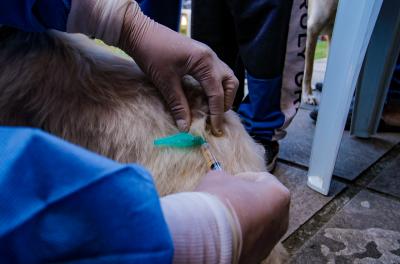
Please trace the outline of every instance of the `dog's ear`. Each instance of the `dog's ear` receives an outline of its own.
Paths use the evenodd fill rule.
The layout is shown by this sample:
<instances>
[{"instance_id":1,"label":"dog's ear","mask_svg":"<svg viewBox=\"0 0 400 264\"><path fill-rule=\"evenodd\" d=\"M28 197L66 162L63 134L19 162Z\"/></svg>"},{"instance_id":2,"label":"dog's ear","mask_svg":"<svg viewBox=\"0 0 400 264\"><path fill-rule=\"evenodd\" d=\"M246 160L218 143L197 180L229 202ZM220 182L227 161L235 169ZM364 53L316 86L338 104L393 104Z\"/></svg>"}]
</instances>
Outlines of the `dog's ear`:
<instances>
[{"instance_id":1,"label":"dog's ear","mask_svg":"<svg viewBox=\"0 0 400 264\"><path fill-rule=\"evenodd\" d=\"M211 128L208 101L203 88L200 85L193 77L187 75L182 78L182 85L190 107L191 111L192 118L192 122L190 132L201 135L206 138L213 136Z\"/></svg>"},{"instance_id":2,"label":"dog's ear","mask_svg":"<svg viewBox=\"0 0 400 264\"><path fill-rule=\"evenodd\" d=\"M183 89L188 101L192 116L192 120L197 120L195 119L203 118L207 115L209 111L207 98L205 94L204 90L200 85L193 77L187 75L182 78L182 85Z\"/></svg>"}]
</instances>

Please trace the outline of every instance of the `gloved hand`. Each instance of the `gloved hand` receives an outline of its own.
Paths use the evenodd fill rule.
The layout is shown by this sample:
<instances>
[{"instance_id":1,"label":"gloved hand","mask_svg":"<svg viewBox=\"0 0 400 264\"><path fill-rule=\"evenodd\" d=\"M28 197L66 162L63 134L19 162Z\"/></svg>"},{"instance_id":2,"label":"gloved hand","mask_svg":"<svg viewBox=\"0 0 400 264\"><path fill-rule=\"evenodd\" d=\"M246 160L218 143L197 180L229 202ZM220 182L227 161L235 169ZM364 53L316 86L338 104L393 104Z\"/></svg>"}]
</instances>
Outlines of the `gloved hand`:
<instances>
[{"instance_id":1,"label":"gloved hand","mask_svg":"<svg viewBox=\"0 0 400 264\"><path fill-rule=\"evenodd\" d=\"M198 81L204 89L209 101L210 117L213 133L217 135L222 135L222 121L223 113L231 107L238 85L238 81L229 67L219 60L214 52L205 45L181 35L153 21L143 14L135 1L129 0L102 1L88 0L73 0L67 26L67 31L85 33L104 40L108 44L119 47L131 55L160 91L168 104L180 130L188 131L191 120L189 106L181 86L181 78L186 74L191 75Z\"/></svg>"},{"instance_id":2,"label":"gloved hand","mask_svg":"<svg viewBox=\"0 0 400 264\"><path fill-rule=\"evenodd\" d=\"M288 224L290 197L288 190L272 175L268 173L243 173L239 174L234 177L224 172L216 171L211 171L202 180L196 191L209 193L218 197L221 201L234 210L239 220L242 232L242 251L240 259L240 263L258 263L265 258L280 239L285 234Z\"/></svg>"}]
</instances>

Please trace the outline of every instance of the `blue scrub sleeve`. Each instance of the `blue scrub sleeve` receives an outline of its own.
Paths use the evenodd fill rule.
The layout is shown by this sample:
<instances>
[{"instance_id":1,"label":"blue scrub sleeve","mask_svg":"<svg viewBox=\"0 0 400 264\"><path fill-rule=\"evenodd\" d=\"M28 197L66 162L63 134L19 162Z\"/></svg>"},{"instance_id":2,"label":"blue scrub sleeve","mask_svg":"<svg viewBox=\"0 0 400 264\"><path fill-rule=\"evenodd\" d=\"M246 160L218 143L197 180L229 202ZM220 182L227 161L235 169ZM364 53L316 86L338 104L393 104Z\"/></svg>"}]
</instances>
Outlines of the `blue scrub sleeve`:
<instances>
[{"instance_id":1,"label":"blue scrub sleeve","mask_svg":"<svg viewBox=\"0 0 400 264\"><path fill-rule=\"evenodd\" d=\"M71 7L71 0L2 0L0 3L0 24L18 28L24 31L31 32L41 32L49 28L65 31L66 29L67 18Z\"/></svg>"},{"instance_id":2,"label":"blue scrub sleeve","mask_svg":"<svg viewBox=\"0 0 400 264\"><path fill-rule=\"evenodd\" d=\"M28 32L42 32L48 28L55 29L62 31L66 31L67 18L71 7L71 0L2 0L0 3L0 24L15 27ZM150 0L137 0L141 7L144 13L152 18L156 21L175 30L179 30L179 26L181 5L181 0L170 0L166 1Z\"/></svg>"},{"instance_id":3,"label":"blue scrub sleeve","mask_svg":"<svg viewBox=\"0 0 400 264\"><path fill-rule=\"evenodd\" d=\"M47 263L52 262L89 263L171 263L173 252L172 241L160 207L158 196L151 177L144 169L135 165L122 165L35 129L23 128L0 127L0 263Z\"/></svg>"},{"instance_id":4,"label":"blue scrub sleeve","mask_svg":"<svg viewBox=\"0 0 400 264\"><path fill-rule=\"evenodd\" d=\"M162 1L156 0L136 0L139 4L144 14L155 20L157 22L166 26L175 31L179 31L179 27L181 12L182 0L166 0Z\"/></svg>"}]
</instances>

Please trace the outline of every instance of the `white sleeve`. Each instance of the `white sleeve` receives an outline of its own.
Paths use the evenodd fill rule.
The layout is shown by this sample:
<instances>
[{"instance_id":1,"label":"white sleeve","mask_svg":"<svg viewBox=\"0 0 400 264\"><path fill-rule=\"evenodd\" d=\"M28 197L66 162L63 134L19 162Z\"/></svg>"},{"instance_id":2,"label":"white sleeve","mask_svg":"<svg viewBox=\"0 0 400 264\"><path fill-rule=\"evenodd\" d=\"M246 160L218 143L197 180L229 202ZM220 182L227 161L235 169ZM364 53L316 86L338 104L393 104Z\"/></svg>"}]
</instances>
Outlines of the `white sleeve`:
<instances>
[{"instance_id":1,"label":"white sleeve","mask_svg":"<svg viewBox=\"0 0 400 264\"><path fill-rule=\"evenodd\" d=\"M238 263L242 244L242 236L239 222L235 213L229 205L225 206L217 197L207 193L195 192L189 192L170 195L162 198L161 203L162 209L172 237L174 245L174 256L173 263Z\"/></svg>"}]
</instances>

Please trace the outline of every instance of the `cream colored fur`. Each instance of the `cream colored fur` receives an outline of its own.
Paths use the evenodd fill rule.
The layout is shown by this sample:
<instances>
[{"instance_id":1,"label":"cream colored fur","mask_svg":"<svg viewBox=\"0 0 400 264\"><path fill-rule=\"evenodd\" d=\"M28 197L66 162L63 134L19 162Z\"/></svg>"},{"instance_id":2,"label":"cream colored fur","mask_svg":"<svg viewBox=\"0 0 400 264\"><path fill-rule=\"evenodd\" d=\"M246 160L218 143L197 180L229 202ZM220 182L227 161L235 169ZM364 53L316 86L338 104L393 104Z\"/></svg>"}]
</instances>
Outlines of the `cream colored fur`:
<instances>
[{"instance_id":1,"label":"cream colored fur","mask_svg":"<svg viewBox=\"0 0 400 264\"><path fill-rule=\"evenodd\" d=\"M308 0L308 10L307 33L306 49L305 62L305 66L304 77L302 87L302 101L312 105L317 104L316 98L313 96L312 91L311 83L313 72L314 57L316 48L316 46L319 35L324 34L328 35L328 45L331 39L336 13L338 2L338 0Z\"/></svg>"},{"instance_id":2,"label":"cream colored fur","mask_svg":"<svg viewBox=\"0 0 400 264\"><path fill-rule=\"evenodd\" d=\"M20 125L38 127L117 161L138 163L148 168L154 177L160 195L192 190L207 171L204 159L199 149L157 149L153 144L154 139L177 133L177 128L157 89L150 83L132 60L120 57L97 45L85 36L77 34L66 34L55 31L44 33L25 33L10 29L0 29L0 64L5 66L0 67L0 125ZM264 149L254 142L245 131L237 115L230 111L225 114L224 137L213 137L208 129L206 99L201 89L193 79L186 77L183 82L192 112L193 121L190 132L201 135L207 139L215 155L221 162L225 170L233 174L248 171L265 171ZM279 246L280 250L270 253L274 260L267 263L281 263L285 251Z\"/></svg>"}]
</instances>

